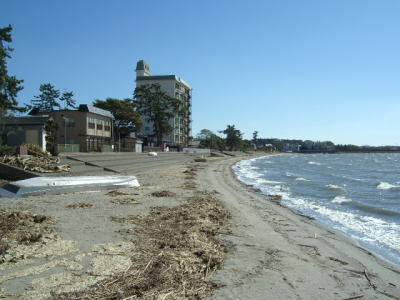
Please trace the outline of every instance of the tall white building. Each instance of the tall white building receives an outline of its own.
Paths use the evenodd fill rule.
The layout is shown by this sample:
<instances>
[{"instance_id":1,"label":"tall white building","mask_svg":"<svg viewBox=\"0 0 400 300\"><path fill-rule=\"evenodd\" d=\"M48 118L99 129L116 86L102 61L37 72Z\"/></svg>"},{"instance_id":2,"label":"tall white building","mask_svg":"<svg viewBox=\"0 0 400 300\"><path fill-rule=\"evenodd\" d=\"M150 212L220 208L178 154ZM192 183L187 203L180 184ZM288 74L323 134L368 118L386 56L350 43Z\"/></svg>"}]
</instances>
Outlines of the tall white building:
<instances>
[{"instance_id":1,"label":"tall white building","mask_svg":"<svg viewBox=\"0 0 400 300\"><path fill-rule=\"evenodd\" d=\"M168 135L163 137L163 141L171 146L185 146L188 144L188 140L191 135L192 105L191 101L192 89L183 79L175 75L160 75L152 76L150 70L150 66L143 60L137 61L136 74L136 87L146 85L159 84L161 88L167 95L181 100L183 106L187 108L187 112L186 116L181 117L177 115L169 120L174 130ZM156 142L156 138L153 129L153 124L144 116L142 117L143 125L141 130L141 134L147 137L149 142Z\"/></svg>"}]
</instances>

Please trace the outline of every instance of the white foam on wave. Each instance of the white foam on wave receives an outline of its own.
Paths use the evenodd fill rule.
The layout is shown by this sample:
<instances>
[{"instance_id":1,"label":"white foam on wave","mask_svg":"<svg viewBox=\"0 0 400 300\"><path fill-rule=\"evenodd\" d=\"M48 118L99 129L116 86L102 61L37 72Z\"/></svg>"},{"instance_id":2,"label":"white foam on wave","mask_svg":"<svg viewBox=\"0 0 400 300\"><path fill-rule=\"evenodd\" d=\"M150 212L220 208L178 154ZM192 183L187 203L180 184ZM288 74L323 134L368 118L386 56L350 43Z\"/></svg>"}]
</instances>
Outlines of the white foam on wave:
<instances>
[{"instance_id":1,"label":"white foam on wave","mask_svg":"<svg viewBox=\"0 0 400 300\"><path fill-rule=\"evenodd\" d=\"M400 224L389 222L378 218L354 214L350 212L345 212L317 205L313 202L298 198L288 198L289 202L288 207L292 206L297 209L300 207L312 210L316 212L322 216L326 217L336 224L335 228L348 234L350 230L357 233L353 237L360 240L383 244L396 252L400 252Z\"/></svg>"},{"instance_id":2,"label":"white foam on wave","mask_svg":"<svg viewBox=\"0 0 400 300\"><path fill-rule=\"evenodd\" d=\"M254 166L254 163L259 160L265 159L265 157L260 157L258 158L254 158L252 159L239 161L239 162L232 166L232 168L235 172L239 180L247 184L261 185L266 184L279 184L282 182L274 181L269 181L263 178L266 175L260 172L261 168Z\"/></svg>"},{"instance_id":3,"label":"white foam on wave","mask_svg":"<svg viewBox=\"0 0 400 300\"><path fill-rule=\"evenodd\" d=\"M395 185L385 182L381 182L377 185L377 189L387 190L392 189L399 189L400 187L400 186Z\"/></svg>"},{"instance_id":4,"label":"white foam on wave","mask_svg":"<svg viewBox=\"0 0 400 300\"><path fill-rule=\"evenodd\" d=\"M343 196L337 196L330 202L334 203L338 203L339 204L352 202L352 200L350 199L348 199Z\"/></svg>"},{"instance_id":5,"label":"white foam on wave","mask_svg":"<svg viewBox=\"0 0 400 300\"><path fill-rule=\"evenodd\" d=\"M321 165L321 163L312 161L309 161L308 164L313 165Z\"/></svg>"},{"instance_id":6,"label":"white foam on wave","mask_svg":"<svg viewBox=\"0 0 400 300\"><path fill-rule=\"evenodd\" d=\"M350 181L364 181L361 179L351 177L343 176L341 177Z\"/></svg>"},{"instance_id":7,"label":"white foam on wave","mask_svg":"<svg viewBox=\"0 0 400 300\"><path fill-rule=\"evenodd\" d=\"M266 184L281 184L282 182L277 181L265 180L265 178L262 182Z\"/></svg>"},{"instance_id":8,"label":"white foam on wave","mask_svg":"<svg viewBox=\"0 0 400 300\"><path fill-rule=\"evenodd\" d=\"M344 188L333 184L329 184L324 186L326 187L333 190L344 190Z\"/></svg>"},{"instance_id":9,"label":"white foam on wave","mask_svg":"<svg viewBox=\"0 0 400 300\"><path fill-rule=\"evenodd\" d=\"M305 181L309 182L310 180L300 177L295 179L297 181Z\"/></svg>"},{"instance_id":10,"label":"white foam on wave","mask_svg":"<svg viewBox=\"0 0 400 300\"><path fill-rule=\"evenodd\" d=\"M233 166L232 167L232 168L235 172L238 178L242 181L246 183L254 183L254 181L258 180L262 175L261 173L257 172L258 168L252 166L252 164L255 159L252 159L248 160L244 160L239 162Z\"/></svg>"},{"instance_id":11,"label":"white foam on wave","mask_svg":"<svg viewBox=\"0 0 400 300\"><path fill-rule=\"evenodd\" d=\"M285 176L290 177L295 177L297 176L291 173L287 172L286 171Z\"/></svg>"}]
</instances>

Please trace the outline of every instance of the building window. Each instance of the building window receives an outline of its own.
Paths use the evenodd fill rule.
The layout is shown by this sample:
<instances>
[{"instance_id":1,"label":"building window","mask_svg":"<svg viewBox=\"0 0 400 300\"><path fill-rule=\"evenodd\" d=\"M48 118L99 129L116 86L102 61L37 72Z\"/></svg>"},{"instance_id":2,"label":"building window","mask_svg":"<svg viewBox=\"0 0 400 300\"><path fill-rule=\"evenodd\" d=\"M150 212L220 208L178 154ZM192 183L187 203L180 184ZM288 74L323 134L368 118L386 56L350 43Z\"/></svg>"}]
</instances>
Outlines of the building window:
<instances>
[{"instance_id":1,"label":"building window","mask_svg":"<svg viewBox=\"0 0 400 300\"><path fill-rule=\"evenodd\" d=\"M105 125L104 128L105 131L110 131L110 126L109 125Z\"/></svg>"},{"instance_id":2,"label":"building window","mask_svg":"<svg viewBox=\"0 0 400 300\"><path fill-rule=\"evenodd\" d=\"M95 129L95 123L91 122L88 123L88 128L91 129Z\"/></svg>"},{"instance_id":3,"label":"building window","mask_svg":"<svg viewBox=\"0 0 400 300\"><path fill-rule=\"evenodd\" d=\"M97 124L97 130L103 130L103 125L101 124Z\"/></svg>"}]
</instances>

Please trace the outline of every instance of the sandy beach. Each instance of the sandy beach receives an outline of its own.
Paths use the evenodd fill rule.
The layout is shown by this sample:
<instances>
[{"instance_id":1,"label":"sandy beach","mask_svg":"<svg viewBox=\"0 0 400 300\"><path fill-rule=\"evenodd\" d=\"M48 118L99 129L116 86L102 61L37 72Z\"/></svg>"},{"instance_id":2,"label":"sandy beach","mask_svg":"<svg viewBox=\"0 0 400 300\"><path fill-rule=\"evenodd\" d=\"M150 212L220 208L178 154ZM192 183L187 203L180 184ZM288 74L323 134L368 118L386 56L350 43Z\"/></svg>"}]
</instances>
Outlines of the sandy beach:
<instances>
[{"instance_id":1,"label":"sandy beach","mask_svg":"<svg viewBox=\"0 0 400 300\"><path fill-rule=\"evenodd\" d=\"M205 161L193 155L181 154L165 154L157 158L145 156L123 156L119 162L110 160L104 167L115 169L123 174L136 175L142 187L98 192L40 196L15 199L1 198L0 206L5 216L19 220L16 224L34 227L38 235L17 243L11 243L0 265L0 297L8 299L140 299L197 299L400 299L400 268L361 248L350 239L323 226L314 220L290 210L279 203L276 198L263 195L238 181L230 167L237 161L254 157L245 154L228 157L208 157Z\"/></svg>"}]
</instances>

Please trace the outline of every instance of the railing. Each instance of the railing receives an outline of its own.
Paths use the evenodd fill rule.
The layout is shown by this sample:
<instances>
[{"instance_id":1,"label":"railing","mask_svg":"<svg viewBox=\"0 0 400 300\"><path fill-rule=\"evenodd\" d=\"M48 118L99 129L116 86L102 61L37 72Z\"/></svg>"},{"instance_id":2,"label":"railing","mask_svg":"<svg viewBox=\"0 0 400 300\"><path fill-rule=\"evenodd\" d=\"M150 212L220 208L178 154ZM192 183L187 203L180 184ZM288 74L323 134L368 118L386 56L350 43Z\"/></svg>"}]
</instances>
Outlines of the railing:
<instances>
[{"instance_id":1,"label":"railing","mask_svg":"<svg viewBox=\"0 0 400 300\"><path fill-rule=\"evenodd\" d=\"M113 145L102 145L102 147L101 151L104 152L113 152L114 150L112 146Z\"/></svg>"},{"instance_id":2,"label":"railing","mask_svg":"<svg viewBox=\"0 0 400 300\"><path fill-rule=\"evenodd\" d=\"M58 144L58 150L60 153L63 152L79 152L79 144Z\"/></svg>"}]
</instances>

